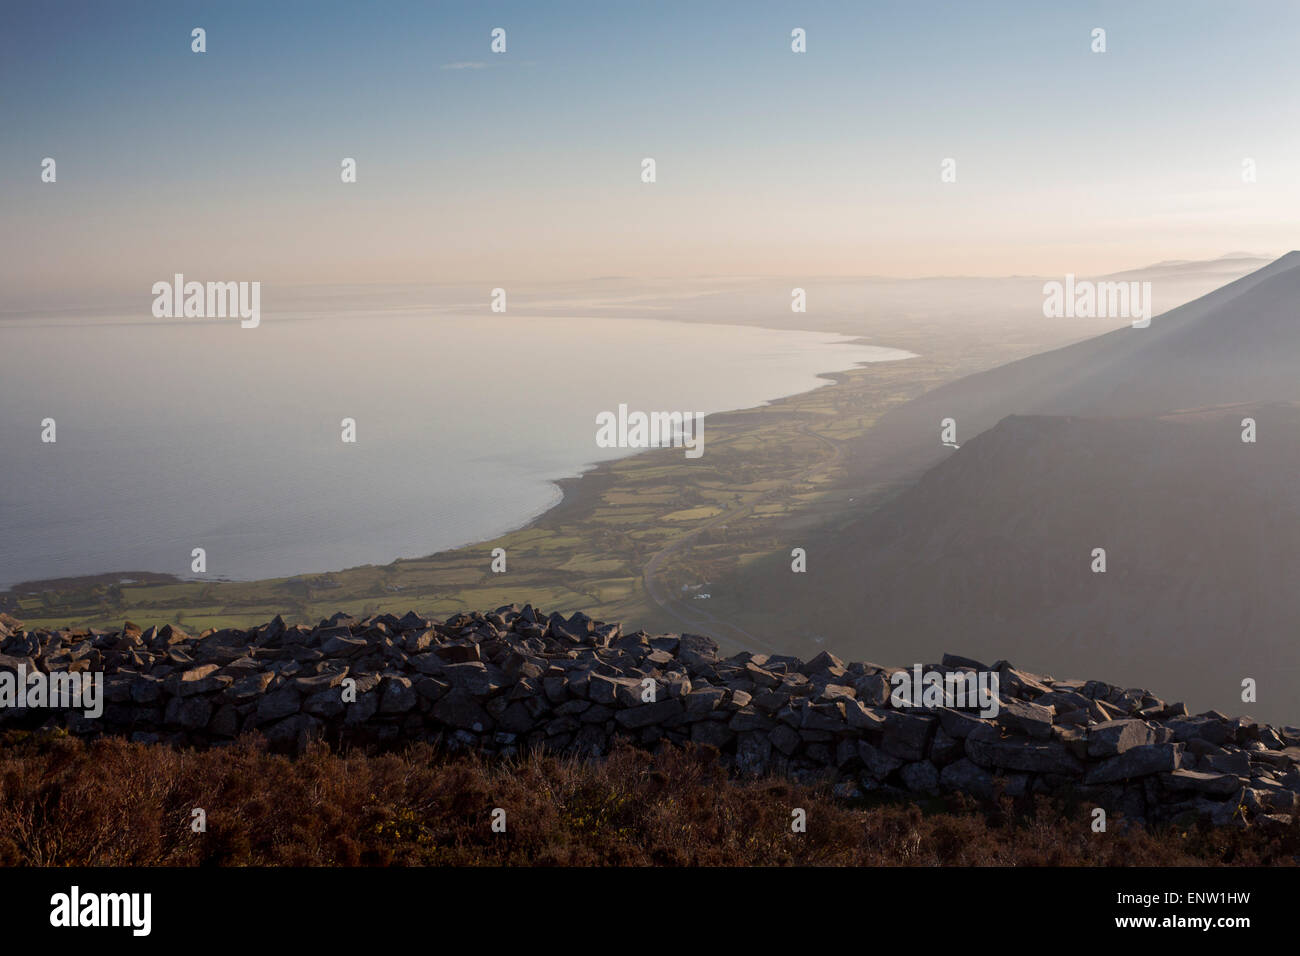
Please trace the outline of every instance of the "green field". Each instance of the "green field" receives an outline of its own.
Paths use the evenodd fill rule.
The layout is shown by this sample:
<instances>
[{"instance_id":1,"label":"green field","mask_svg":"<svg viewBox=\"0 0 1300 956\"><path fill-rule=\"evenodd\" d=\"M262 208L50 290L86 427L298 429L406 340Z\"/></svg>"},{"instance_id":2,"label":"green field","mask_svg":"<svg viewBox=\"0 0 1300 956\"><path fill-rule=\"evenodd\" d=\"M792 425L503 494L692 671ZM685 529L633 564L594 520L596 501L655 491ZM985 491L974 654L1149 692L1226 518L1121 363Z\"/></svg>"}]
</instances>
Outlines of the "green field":
<instances>
[{"instance_id":1,"label":"green field","mask_svg":"<svg viewBox=\"0 0 1300 956\"><path fill-rule=\"evenodd\" d=\"M833 376L835 384L755 408L708 417L706 455L687 460L679 449L658 449L603 465L568 485L564 502L529 525L489 541L425 557L322 574L252 581L184 581L128 574L32 583L0 595L0 607L31 626L44 627L176 624L190 631L260 623L280 614L288 621L313 623L340 610L357 616L414 609L432 617L526 601L549 611L584 611L597 617L662 630L683 630L682 608L739 611L733 600L744 588L718 586L769 560L787 560L792 532L806 540L853 517L862 490L846 483L843 450L860 441L885 410L965 371L996 364L1009 356L971 343L914 342L904 347L932 350L923 357L868 365ZM507 571L491 571L492 551L506 549ZM648 594L645 577L651 562L659 600ZM713 592L709 602L687 600L700 590Z\"/></svg>"}]
</instances>

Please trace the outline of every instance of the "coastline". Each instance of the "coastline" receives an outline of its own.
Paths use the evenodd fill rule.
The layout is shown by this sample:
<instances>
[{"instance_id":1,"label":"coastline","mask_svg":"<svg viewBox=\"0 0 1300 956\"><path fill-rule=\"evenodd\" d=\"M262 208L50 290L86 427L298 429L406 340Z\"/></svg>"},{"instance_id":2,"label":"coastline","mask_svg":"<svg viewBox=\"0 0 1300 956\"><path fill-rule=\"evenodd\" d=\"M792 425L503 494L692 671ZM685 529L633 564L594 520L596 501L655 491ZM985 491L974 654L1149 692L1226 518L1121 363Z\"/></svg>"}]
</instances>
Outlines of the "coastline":
<instances>
[{"instance_id":1,"label":"coastline","mask_svg":"<svg viewBox=\"0 0 1300 956\"><path fill-rule=\"evenodd\" d=\"M396 557L386 564L356 564L324 571L295 572L277 576L246 578L200 578L153 571L100 571L88 574L22 580L0 590L0 611L16 609L21 598L48 591L63 593L95 587L119 584L234 584L251 585L290 582L301 579L318 579L367 569L441 558L532 529L552 528L591 513L604 495L620 481L615 468L664 449L660 448L640 448L619 457L582 465L579 473L547 481L560 493L554 503L529 517L500 530L435 551L409 557ZM850 373L875 365L891 365L921 357L906 348L880 345L860 336L846 336L834 345L872 347L900 353L897 357L855 362L844 369L814 373L812 386L757 403L708 414L707 421L717 426L735 425L737 417L764 407L783 411L797 399L841 385ZM843 333L810 329L805 331L836 335ZM774 327L771 331L791 331Z\"/></svg>"},{"instance_id":2,"label":"coastline","mask_svg":"<svg viewBox=\"0 0 1300 956\"><path fill-rule=\"evenodd\" d=\"M617 483L618 476L613 473L615 465L663 450L654 448L645 448L615 459L595 463L579 474L552 481L559 488L562 497L556 504L505 534L528 530L535 527L545 527L579 517L593 508L605 491ZM832 388L842 384L851 371L882 363L878 362L861 362L848 369L817 374L817 378L827 380L808 389L786 395L755 405L732 409L708 415L706 421L724 427L735 422L735 417L766 407L781 411L795 400L811 393ZM494 539L489 538L462 546L471 547ZM904 361L921 356L912 354L905 358L889 361ZM859 340L849 344L871 344ZM445 552L438 552L427 557L434 557Z\"/></svg>"}]
</instances>

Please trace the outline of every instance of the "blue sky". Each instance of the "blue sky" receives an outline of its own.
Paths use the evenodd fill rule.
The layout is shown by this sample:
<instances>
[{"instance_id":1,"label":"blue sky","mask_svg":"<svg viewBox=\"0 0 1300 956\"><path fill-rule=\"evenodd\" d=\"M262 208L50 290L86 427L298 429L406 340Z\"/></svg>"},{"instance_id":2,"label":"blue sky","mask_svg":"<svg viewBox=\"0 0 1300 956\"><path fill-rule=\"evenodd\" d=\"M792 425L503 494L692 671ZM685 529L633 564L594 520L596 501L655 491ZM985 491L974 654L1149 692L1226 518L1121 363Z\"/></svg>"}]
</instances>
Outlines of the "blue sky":
<instances>
[{"instance_id":1,"label":"blue sky","mask_svg":"<svg viewBox=\"0 0 1300 956\"><path fill-rule=\"evenodd\" d=\"M45 3L6 6L0 14L0 202L6 210L0 281L13 290L129 286L176 271L298 282L577 278L594 275L1054 273L1134 266L1150 260L1291 249L1300 180L1296 38L1300 6L1292 2L992 3L379 3ZM342 157L358 159L358 183L339 183ZM641 157L656 157L658 183L639 182ZM490 29L507 29L508 53L490 53ZM57 159L58 183L39 182L42 157ZM808 53L790 53L791 28L807 30ZM939 183L939 162L956 158L958 182ZM190 29L207 29L207 53L190 52ZM1107 29L1107 53L1089 51L1092 28ZM1258 162L1258 183L1241 183L1243 158Z\"/></svg>"}]
</instances>

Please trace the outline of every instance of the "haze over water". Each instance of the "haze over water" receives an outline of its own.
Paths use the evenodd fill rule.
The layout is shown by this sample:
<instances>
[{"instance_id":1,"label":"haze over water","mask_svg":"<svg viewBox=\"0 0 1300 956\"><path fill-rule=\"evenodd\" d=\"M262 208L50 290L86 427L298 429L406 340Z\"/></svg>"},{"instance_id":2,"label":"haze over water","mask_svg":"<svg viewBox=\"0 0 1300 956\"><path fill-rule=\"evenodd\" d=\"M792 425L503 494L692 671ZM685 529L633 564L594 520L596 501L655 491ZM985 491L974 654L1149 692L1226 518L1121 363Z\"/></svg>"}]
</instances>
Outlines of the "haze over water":
<instances>
[{"instance_id":1,"label":"haze over water","mask_svg":"<svg viewBox=\"0 0 1300 956\"><path fill-rule=\"evenodd\" d=\"M852 344L835 334L649 320L488 315L458 316L403 309L371 312L264 314L258 329L240 329L238 320L157 319L118 315L68 319L8 317L0 321L0 354L23 357L0 380L0 446L7 456L0 505L0 588L24 580L130 570L189 575L192 548L206 548L209 576L242 579L320 572L430 553L487 538L523 524L560 500L553 480L578 474L589 464L635 452L595 446L595 415L625 402L631 410L716 412L751 406L826 384L815 376L859 363L907 358L908 351ZM41 443L40 422L47 417L57 421L57 443ZM358 443L342 443L340 421L356 419ZM703 460L707 462L710 431L705 419Z\"/></svg>"}]
</instances>

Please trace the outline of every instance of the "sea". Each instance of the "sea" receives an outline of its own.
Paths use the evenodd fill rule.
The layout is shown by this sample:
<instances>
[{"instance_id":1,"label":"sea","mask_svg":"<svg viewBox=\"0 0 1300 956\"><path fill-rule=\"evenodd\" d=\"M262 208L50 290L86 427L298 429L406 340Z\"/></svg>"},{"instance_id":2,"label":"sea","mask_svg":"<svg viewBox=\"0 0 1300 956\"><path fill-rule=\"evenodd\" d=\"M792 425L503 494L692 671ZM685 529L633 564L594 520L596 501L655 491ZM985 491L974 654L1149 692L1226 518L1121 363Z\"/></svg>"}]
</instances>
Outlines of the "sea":
<instances>
[{"instance_id":1,"label":"sea","mask_svg":"<svg viewBox=\"0 0 1300 956\"><path fill-rule=\"evenodd\" d=\"M328 307L264 314L257 328L242 328L238 319L156 319L147 313L0 315L0 589L25 580L147 570L190 578L193 548L205 550L208 577L245 580L316 573L419 556L487 539L525 524L560 500L557 481L638 449L597 447L596 415L619 410L704 412L704 459L708 459L708 414L758 405L828 384L820 375L868 363L907 359L912 352L855 342L841 335L650 318L458 313L407 306L331 312ZM344 442L345 419L353 421L354 442Z\"/></svg>"}]
</instances>

